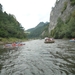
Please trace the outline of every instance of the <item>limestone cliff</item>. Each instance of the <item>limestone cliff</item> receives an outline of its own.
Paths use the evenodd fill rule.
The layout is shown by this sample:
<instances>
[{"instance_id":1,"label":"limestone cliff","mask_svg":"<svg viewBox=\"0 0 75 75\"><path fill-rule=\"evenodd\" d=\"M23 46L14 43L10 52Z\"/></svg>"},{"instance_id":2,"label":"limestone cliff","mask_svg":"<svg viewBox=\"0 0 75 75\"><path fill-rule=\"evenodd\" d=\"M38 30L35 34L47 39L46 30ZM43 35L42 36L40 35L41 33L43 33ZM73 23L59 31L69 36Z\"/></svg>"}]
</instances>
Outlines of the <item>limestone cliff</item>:
<instances>
[{"instance_id":1,"label":"limestone cliff","mask_svg":"<svg viewBox=\"0 0 75 75\"><path fill-rule=\"evenodd\" d=\"M57 23L57 21L59 17L64 21L65 21L68 17L75 10L75 5L74 6L71 6L71 3L70 0L58 0L55 5L52 9L51 13L50 13L50 24L49 24L49 33L51 30L54 29L55 26L56 26ZM66 7L65 7L66 6ZM65 9L64 9L65 8Z\"/></svg>"}]
</instances>

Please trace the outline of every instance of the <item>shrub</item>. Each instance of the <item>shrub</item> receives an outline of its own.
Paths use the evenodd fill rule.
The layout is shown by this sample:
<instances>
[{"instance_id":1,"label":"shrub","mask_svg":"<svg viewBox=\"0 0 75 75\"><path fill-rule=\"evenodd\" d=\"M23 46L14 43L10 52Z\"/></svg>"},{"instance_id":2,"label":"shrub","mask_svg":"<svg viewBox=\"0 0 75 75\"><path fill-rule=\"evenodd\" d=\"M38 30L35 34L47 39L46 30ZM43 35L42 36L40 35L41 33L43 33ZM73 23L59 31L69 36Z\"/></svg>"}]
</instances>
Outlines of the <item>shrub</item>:
<instances>
[{"instance_id":1,"label":"shrub","mask_svg":"<svg viewBox=\"0 0 75 75\"><path fill-rule=\"evenodd\" d=\"M75 0L70 0L72 6L74 6L75 4Z\"/></svg>"},{"instance_id":2,"label":"shrub","mask_svg":"<svg viewBox=\"0 0 75 75\"><path fill-rule=\"evenodd\" d=\"M67 7L67 2L64 2L64 6L61 12L63 15L64 10L65 11Z\"/></svg>"}]
</instances>

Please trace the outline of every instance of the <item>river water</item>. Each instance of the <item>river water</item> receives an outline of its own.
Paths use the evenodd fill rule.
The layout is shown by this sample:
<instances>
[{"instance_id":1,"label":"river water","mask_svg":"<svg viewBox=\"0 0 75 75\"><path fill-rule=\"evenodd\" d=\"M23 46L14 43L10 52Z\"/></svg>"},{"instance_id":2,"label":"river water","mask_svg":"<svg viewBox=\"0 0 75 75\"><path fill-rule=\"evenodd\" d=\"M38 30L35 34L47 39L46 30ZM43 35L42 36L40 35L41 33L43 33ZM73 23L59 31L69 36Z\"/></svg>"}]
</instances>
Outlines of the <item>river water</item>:
<instances>
[{"instance_id":1,"label":"river water","mask_svg":"<svg viewBox=\"0 0 75 75\"><path fill-rule=\"evenodd\" d=\"M17 48L12 49L8 49L8 51L2 55L0 57L0 64L2 64L2 67L0 71L0 75L75 75L75 42L69 42L69 40L55 40L55 43L47 43L49 44L44 43L44 40L31 40L24 43L26 44Z\"/></svg>"}]
</instances>

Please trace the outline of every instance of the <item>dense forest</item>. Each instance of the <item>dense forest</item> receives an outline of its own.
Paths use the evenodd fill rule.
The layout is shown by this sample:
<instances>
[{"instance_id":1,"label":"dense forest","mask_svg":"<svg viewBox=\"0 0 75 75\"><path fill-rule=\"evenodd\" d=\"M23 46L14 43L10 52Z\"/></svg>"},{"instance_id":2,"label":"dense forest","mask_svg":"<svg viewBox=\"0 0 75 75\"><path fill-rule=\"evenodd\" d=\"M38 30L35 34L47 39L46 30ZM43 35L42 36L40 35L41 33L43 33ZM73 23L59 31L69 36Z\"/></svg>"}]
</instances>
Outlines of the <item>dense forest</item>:
<instances>
[{"instance_id":1,"label":"dense forest","mask_svg":"<svg viewBox=\"0 0 75 75\"><path fill-rule=\"evenodd\" d=\"M56 27L52 30L51 31L50 35L53 37L58 39L58 38L62 39L60 38L75 38L75 10L69 15L71 16L67 16L69 17L65 20L65 23L62 19L62 18L59 17L57 21L57 23ZM62 15L63 13L66 9L67 7L67 3L65 2L63 10L61 11ZM75 4L75 0L70 0L71 4L71 6L74 6Z\"/></svg>"},{"instance_id":2,"label":"dense forest","mask_svg":"<svg viewBox=\"0 0 75 75\"><path fill-rule=\"evenodd\" d=\"M7 13L0 10L0 38L11 38L9 37L13 38L17 38L21 39L22 38L26 38L25 30L24 29L21 24L17 21L14 15L8 14Z\"/></svg>"}]
</instances>

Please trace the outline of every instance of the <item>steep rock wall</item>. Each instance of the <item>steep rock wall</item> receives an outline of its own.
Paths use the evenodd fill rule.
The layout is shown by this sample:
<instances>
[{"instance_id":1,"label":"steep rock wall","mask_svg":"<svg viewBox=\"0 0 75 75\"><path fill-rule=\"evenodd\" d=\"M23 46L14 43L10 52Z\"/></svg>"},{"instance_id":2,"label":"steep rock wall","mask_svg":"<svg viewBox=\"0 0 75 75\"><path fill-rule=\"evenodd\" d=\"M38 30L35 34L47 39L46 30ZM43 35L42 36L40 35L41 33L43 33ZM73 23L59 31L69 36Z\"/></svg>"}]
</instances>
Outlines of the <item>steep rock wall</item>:
<instances>
[{"instance_id":1,"label":"steep rock wall","mask_svg":"<svg viewBox=\"0 0 75 75\"><path fill-rule=\"evenodd\" d=\"M55 8L54 6L50 14L50 20L49 29L49 33L53 28L54 30L55 25L56 26L58 18L60 17L63 21L65 21L71 13L75 10L75 6L71 6L70 1L71 0L60 0L55 4ZM65 1L67 4L67 6L63 13L60 12L63 10Z\"/></svg>"}]
</instances>

